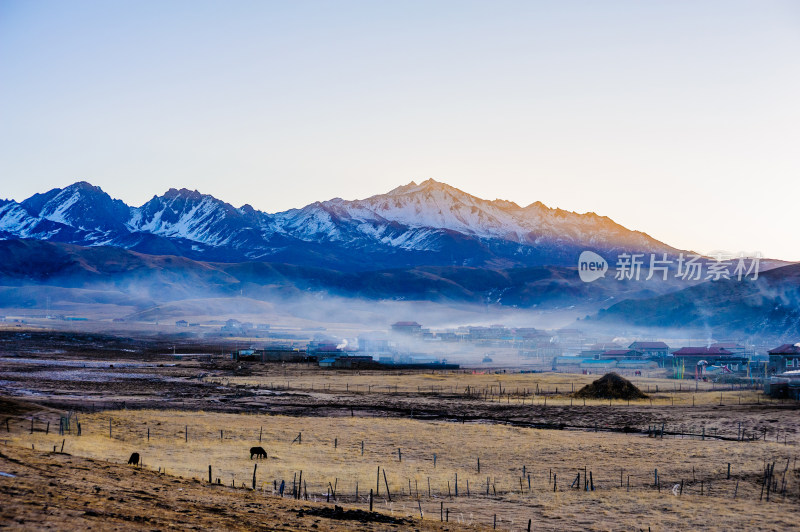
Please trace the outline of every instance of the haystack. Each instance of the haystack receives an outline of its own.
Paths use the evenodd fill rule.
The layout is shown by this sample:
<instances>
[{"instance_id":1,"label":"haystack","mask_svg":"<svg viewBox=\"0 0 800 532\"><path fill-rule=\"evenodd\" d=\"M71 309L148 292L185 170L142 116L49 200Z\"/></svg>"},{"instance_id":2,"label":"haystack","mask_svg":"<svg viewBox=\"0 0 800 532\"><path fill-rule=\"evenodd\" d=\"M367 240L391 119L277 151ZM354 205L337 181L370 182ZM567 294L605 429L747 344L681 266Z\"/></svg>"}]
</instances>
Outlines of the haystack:
<instances>
[{"instance_id":1,"label":"haystack","mask_svg":"<svg viewBox=\"0 0 800 532\"><path fill-rule=\"evenodd\" d=\"M588 398L615 399L633 399L648 398L645 394L629 381L617 374L612 372L607 374L588 385L585 386L575 393L575 397Z\"/></svg>"}]
</instances>

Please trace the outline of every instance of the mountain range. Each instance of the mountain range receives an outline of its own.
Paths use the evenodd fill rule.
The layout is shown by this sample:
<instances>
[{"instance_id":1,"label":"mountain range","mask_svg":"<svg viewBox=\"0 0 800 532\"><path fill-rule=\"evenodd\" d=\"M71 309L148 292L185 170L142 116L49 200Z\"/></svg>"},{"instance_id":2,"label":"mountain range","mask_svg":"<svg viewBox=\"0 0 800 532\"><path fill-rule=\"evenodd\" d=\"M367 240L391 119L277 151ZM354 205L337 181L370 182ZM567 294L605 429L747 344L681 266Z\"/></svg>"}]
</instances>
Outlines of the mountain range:
<instances>
[{"instance_id":1,"label":"mountain range","mask_svg":"<svg viewBox=\"0 0 800 532\"><path fill-rule=\"evenodd\" d=\"M599 311L595 321L604 325L621 324L630 327L658 327L702 330L710 333L721 330L734 331L739 335L749 337L778 337L794 343L800 338L800 262L762 272L756 280L742 282L735 279L725 279L715 282L706 282L649 298L624 300Z\"/></svg>"},{"instance_id":2,"label":"mountain range","mask_svg":"<svg viewBox=\"0 0 800 532\"><path fill-rule=\"evenodd\" d=\"M418 301L483 309L534 309L586 317L581 327L620 330L631 328L669 328L796 341L800 333L800 265L763 260L759 280L688 281L669 274L668 280L614 280L613 262L620 252L679 254L680 250L593 213L577 214L535 203L522 207L510 201L481 199L432 179L419 184L413 182L368 199L350 201L337 198L278 213L266 213L245 205L238 208L198 191L172 189L135 208L84 182L34 195L24 201L0 200L0 308L30 308L111 305L137 316L163 316L163 306L188 301L200 309L207 301L222 298L237 308L242 301L277 302L307 311L329 296L341 301ZM588 284L579 280L577 256L587 248L606 258L613 272ZM346 305L323 307L338 315Z\"/></svg>"},{"instance_id":3,"label":"mountain range","mask_svg":"<svg viewBox=\"0 0 800 532\"><path fill-rule=\"evenodd\" d=\"M588 248L610 258L623 251L672 252L677 251L641 232L630 230L603 216L592 213L581 214L548 207L538 202L522 207L510 201L480 199L451 186L430 179L419 184L413 182L367 199L350 201L337 198L278 213L265 213L247 205L237 208L214 197L185 189L171 189L138 207L129 206L88 183L80 182L34 195L23 201L0 200L0 239L32 239L88 246L112 246L148 254L184 256L195 260L223 262L267 261L354 271L429 265L448 265L499 268L575 265L579 252Z\"/></svg>"},{"instance_id":4,"label":"mountain range","mask_svg":"<svg viewBox=\"0 0 800 532\"><path fill-rule=\"evenodd\" d=\"M245 296L261 300L282 299L312 293L372 300L402 300L473 304L525 308L541 306L549 308L577 305L591 309L619 298L648 297L676 290L675 285L638 283L634 281L619 282L612 279L602 279L594 283L581 283L573 268L555 266L518 268L504 270L461 266L420 266L412 268L346 272L315 267L263 262L220 263L195 261L184 257L150 255L106 246L88 247L32 240L0 241L0 287L14 288L1 301L8 305L11 293L15 294L16 303L25 306L38 305L41 301L25 300L25 287L36 286L120 294L117 298L130 298L134 306L155 304L189 298Z\"/></svg>"}]
</instances>

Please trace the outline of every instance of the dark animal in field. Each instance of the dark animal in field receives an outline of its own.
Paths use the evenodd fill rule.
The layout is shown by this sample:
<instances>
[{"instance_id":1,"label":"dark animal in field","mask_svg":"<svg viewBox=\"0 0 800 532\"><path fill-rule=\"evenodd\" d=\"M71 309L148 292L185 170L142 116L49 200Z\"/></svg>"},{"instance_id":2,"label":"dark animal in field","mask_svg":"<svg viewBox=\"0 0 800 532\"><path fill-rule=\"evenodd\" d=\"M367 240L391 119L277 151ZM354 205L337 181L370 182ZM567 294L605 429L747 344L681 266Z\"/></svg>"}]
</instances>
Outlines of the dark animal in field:
<instances>
[{"instance_id":1,"label":"dark animal in field","mask_svg":"<svg viewBox=\"0 0 800 532\"><path fill-rule=\"evenodd\" d=\"M250 450L250 457L252 460L254 456L258 458L267 458L267 453L264 449L263 447L258 446L256 447L252 447Z\"/></svg>"},{"instance_id":2,"label":"dark animal in field","mask_svg":"<svg viewBox=\"0 0 800 532\"><path fill-rule=\"evenodd\" d=\"M137 465L139 465L140 461L140 457L139 453L135 452L133 453L132 453L128 461L128 464Z\"/></svg>"}]
</instances>

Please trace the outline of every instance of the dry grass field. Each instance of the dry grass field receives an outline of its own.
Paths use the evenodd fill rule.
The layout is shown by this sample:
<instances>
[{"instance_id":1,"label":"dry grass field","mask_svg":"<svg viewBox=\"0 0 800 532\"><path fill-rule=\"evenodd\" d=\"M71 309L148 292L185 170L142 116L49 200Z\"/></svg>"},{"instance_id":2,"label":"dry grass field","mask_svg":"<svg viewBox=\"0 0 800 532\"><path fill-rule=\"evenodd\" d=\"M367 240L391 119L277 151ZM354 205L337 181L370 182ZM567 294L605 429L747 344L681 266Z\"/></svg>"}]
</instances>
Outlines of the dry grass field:
<instances>
[{"instance_id":1,"label":"dry grass field","mask_svg":"<svg viewBox=\"0 0 800 532\"><path fill-rule=\"evenodd\" d=\"M0 504L0 528L11 530L113 530L117 531L160 530L272 530L290 532L313 530L318 532L375 531L410 529L421 531L468 529L450 522L445 528L434 522L401 518L349 509L337 509L332 505L272 497L251 490L209 485L120 464L74 456L67 453L53 453L0 445Z\"/></svg>"},{"instance_id":2,"label":"dry grass field","mask_svg":"<svg viewBox=\"0 0 800 532\"><path fill-rule=\"evenodd\" d=\"M129 344L113 338L30 337L21 356L0 356L0 472L17 476L0 475L0 525L24 529L104 528L161 530L169 528L309 530L490 528L526 531L529 519L534 530L796 529L800 499L800 478L796 462L800 417L796 403L768 399L751 387L668 379L663 371L629 378L649 397L637 400L577 399L573 393L600 376L551 373L516 373L497 371L342 371L301 364L249 364L220 359L185 360L128 353ZM383 523L367 512L345 521L333 506L368 511L370 488ZM145 466L140 469L125 464L133 451L141 454ZM249 448L262 445L269 457L251 461ZM312 520L297 514L301 505L320 509ZM65 435L59 435L59 417L69 414L71 426ZM765 466L775 466L769 488L763 483ZM149 354L163 348L163 338L148 344ZM302 486L302 502L291 498L295 486Z\"/></svg>"},{"instance_id":3,"label":"dry grass field","mask_svg":"<svg viewBox=\"0 0 800 532\"><path fill-rule=\"evenodd\" d=\"M82 436L68 435L30 433L17 424L0 439L11 447L53 451L63 443L65 453L123 464L132 452L141 452L145 468L208 483L208 466L212 466L212 482L251 488L256 463L256 493L271 498L282 480L288 485L284 494L291 496L293 481L302 471L303 491L311 500L324 501L335 487L336 503L366 509L370 488L377 490L376 509L398 517L419 517L420 507L427 521L439 521L442 507L448 511L451 522L492 527L496 516L498 529L523 530L529 518L538 529L650 530L706 528L710 529L785 530L796 527L800 490L795 445L761 441L743 442L693 438L653 438L638 434L545 430L499 425L356 417L316 418L176 411L124 410L79 415ZM764 464L775 462L777 489L768 502L761 492ZM268 453L267 460L250 460L249 447L260 443ZM590 473L595 491L584 491L584 469ZM579 489L569 487L580 472Z\"/></svg>"},{"instance_id":4,"label":"dry grass field","mask_svg":"<svg viewBox=\"0 0 800 532\"><path fill-rule=\"evenodd\" d=\"M486 371L412 371L404 372L370 371L303 370L301 366L260 366L254 375L212 376L204 378L208 382L276 390L366 394L375 393L409 395L424 394L429 396L467 394L488 400L522 404L544 404L546 396L548 404L565 406L574 403L570 395L601 376L550 372L542 373L498 373ZM663 377L637 377L624 375L651 398L646 400L631 401L631 404L660 406L667 405L749 404L770 401L757 390L711 382L680 381ZM587 400L587 404L609 404L608 400ZM664 369L653 374L664 375Z\"/></svg>"}]
</instances>

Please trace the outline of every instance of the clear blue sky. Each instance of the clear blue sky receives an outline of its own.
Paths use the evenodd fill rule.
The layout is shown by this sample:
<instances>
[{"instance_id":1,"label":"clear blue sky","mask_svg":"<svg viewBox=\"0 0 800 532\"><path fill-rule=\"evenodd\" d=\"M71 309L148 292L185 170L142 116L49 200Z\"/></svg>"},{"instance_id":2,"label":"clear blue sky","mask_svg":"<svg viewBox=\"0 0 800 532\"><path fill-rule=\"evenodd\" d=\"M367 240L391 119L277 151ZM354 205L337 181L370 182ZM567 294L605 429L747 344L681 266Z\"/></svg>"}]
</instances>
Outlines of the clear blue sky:
<instances>
[{"instance_id":1,"label":"clear blue sky","mask_svg":"<svg viewBox=\"0 0 800 532\"><path fill-rule=\"evenodd\" d=\"M201 190L238 206L247 203L269 213L333 197L360 198L431 177L482 197L509 199L523 205L539 200L548 205L581 212L594 211L681 248L700 250L759 251L771 257L800 260L800 2L744 1L585 2L355 1L209 2L195 1L0 1L0 197L18 198L83 179L136 206L174 186Z\"/></svg>"}]
</instances>

